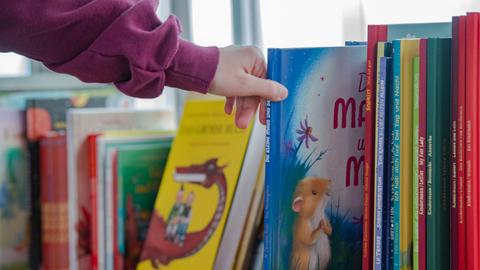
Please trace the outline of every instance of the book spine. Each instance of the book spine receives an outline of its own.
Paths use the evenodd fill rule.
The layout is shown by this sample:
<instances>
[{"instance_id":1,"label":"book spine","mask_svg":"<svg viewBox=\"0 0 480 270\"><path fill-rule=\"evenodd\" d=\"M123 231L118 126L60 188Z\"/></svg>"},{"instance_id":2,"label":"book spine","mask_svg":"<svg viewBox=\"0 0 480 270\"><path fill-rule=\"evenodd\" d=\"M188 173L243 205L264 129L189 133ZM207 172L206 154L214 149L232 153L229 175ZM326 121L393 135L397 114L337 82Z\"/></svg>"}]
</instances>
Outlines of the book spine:
<instances>
[{"instance_id":1,"label":"book spine","mask_svg":"<svg viewBox=\"0 0 480 270\"><path fill-rule=\"evenodd\" d=\"M372 237L372 232L373 228L372 223L373 214L372 199L373 194L372 185L373 185L374 151L375 103L376 97L375 89L376 75L376 52L378 40L378 25L368 25L367 61L366 74L367 72L366 95L365 128L365 146L364 181L364 197L363 230L362 253L362 269L367 270L372 269L373 248Z\"/></svg>"},{"instance_id":2,"label":"book spine","mask_svg":"<svg viewBox=\"0 0 480 270\"><path fill-rule=\"evenodd\" d=\"M458 78L457 81L458 85L457 89L458 93L457 126L457 210L458 214L457 237L457 257L458 265L457 270L466 270L466 243L465 194L465 142L465 118L466 100L465 85L466 45L466 17L460 15L458 27L458 66L453 71L457 73Z\"/></svg>"},{"instance_id":3,"label":"book spine","mask_svg":"<svg viewBox=\"0 0 480 270\"><path fill-rule=\"evenodd\" d=\"M450 106L450 75L451 61L450 55L451 45L451 39L444 39L432 38L428 40L427 95L428 104L427 113L427 125L428 149L427 164L428 168L427 197L427 269L449 269L450 265L450 238L449 217L450 211L449 192L450 162L449 164L450 152L450 126L444 123L450 123L450 111L443 108Z\"/></svg>"},{"instance_id":4,"label":"book spine","mask_svg":"<svg viewBox=\"0 0 480 270\"><path fill-rule=\"evenodd\" d=\"M426 145L427 143L426 139L427 117L427 94L426 90L427 68L427 39L421 39L420 42L419 91L419 120L418 163L418 235L419 233L418 242L418 270L426 270L426 192L426 180L427 174L426 159L427 149Z\"/></svg>"},{"instance_id":5,"label":"book spine","mask_svg":"<svg viewBox=\"0 0 480 270\"><path fill-rule=\"evenodd\" d=\"M265 157L265 188L264 221L264 235L265 239L264 246L264 269L269 270L273 270L278 268L276 260L276 249L277 245L274 240L272 221L277 218L275 210L276 206L275 197L272 193L275 180L278 175L278 168L274 168L271 160L278 158L277 152L279 148L279 140L278 136L280 135L279 128L271 125L271 121L275 118L276 112L278 108L270 101L266 101L266 128ZM277 58L279 56L277 50L271 49L268 53L268 59L267 78L274 80L278 80L278 71L276 71L279 62Z\"/></svg>"},{"instance_id":6,"label":"book spine","mask_svg":"<svg viewBox=\"0 0 480 270\"><path fill-rule=\"evenodd\" d=\"M401 54L400 50L401 44L399 40L393 40L393 82L392 109L393 111L391 120L393 121L391 150L392 148L392 197L391 195L392 202L391 239L393 251L392 255L393 263L392 265L394 270L400 269L401 258L400 255L400 73L401 67L400 58Z\"/></svg>"},{"instance_id":7,"label":"book spine","mask_svg":"<svg viewBox=\"0 0 480 270\"><path fill-rule=\"evenodd\" d=\"M382 246L383 238L383 204L384 162L384 153L385 119L385 110L386 72L387 60L382 57L379 62L379 79L377 101L377 142L376 173L376 194L375 203L376 207L375 218L375 269L379 270L382 269L383 263L382 264L383 250Z\"/></svg>"},{"instance_id":8,"label":"book spine","mask_svg":"<svg viewBox=\"0 0 480 270\"><path fill-rule=\"evenodd\" d=\"M87 142L88 142L89 165L88 170L89 170L90 186L90 198L92 205L91 230L91 255L91 264L92 270L98 270L98 259L99 253L98 244L98 215L97 208L98 204L97 187L97 172L96 149L96 140L98 136L97 134L93 134L88 136Z\"/></svg>"},{"instance_id":9,"label":"book spine","mask_svg":"<svg viewBox=\"0 0 480 270\"><path fill-rule=\"evenodd\" d=\"M65 136L58 134L52 135L40 139L40 180L41 190L42 236L42 269L48 270L51 269L69 269L68 250L68 215L67 208L68 200L67 196L66 143Z\"/></svg>"},{"instance_id":10,"label":"book spine","mask_svg":"<svg viewBox=\"0 0 480 270\"><path fill-rule=\"evenodd\" d=\"M478 82L478 59L479 55L478 46L478 16L474 13L468 13L466 24L466 52L468 52L468 57L466 57L466 147L465 159L466 173L465 185L466 194L466 235L469 235L466 239L466 269L480 269L479 246L478 198L478 168L476 163L479 157L478 152L478 88L477 90Z\"/></svg>"},{"instance_id":11,"label":"book spine","mask_svg":"<svg viewBox=\"0 0 480 270\"><path fill-rule=\"evenodd\" d=\"M453 17L452 22L452 45L451 62L453 68L451 74L451 152L450 165L451 169L450 186L451 197L450 214L450 241L451 245L450 250L450 269L456 270L458 265L458 244L457 240L458 230L458 213L457 198L458 164L457 149L458 119L458 92L457 88L458 74L456 71L458 66L458 37L459 17Z\"/></svg>"},{"instance_id":12,"label":"book spine","mask_svg":"<svg viewBox=\"0 0 480 270\"><path fill-rule=\"evenodd\" d=\"M383 230L382 235L383 239L382 243L383 255L382 260L384 269L390 269L391 264L389 258L391 257L390 242L390 230L391 224L390 220L391 198L391 164L391 146L390 142L391 140L390 136L392 127L391 126L391 97L392 93L391 82L391 65L392 61L391 54L391 43L388 43L388 51L386 59L385 78L385 85L386 89L385 94L385 114L384 159L384 171L383 194Z\"/></svg>"},{"instance_id":13,"label":"book spine","mask_svg":"<svg viewBox=\"0 0 480 270\"><path fill-rule=\"evenodd\" d=\"M412 131L413 147L412 151L413 155L412 160L412 179L413 183L412 187L413 201L413 269L416 270L418 269L419 246L418 243L419 238L418 209L418 148L419 126L419 86L420 68L419 57L415 57L413 60L413 126Z\"/></svg>"}]
</instances>

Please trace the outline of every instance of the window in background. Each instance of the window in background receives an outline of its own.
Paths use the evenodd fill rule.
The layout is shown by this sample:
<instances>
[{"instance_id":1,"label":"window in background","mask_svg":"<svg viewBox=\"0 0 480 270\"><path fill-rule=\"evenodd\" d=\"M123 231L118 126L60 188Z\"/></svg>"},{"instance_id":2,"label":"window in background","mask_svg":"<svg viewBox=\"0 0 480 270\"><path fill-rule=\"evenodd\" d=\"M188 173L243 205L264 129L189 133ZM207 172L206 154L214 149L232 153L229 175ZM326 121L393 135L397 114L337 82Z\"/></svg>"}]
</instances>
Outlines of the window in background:
<instances>
[{"instance_id":1,"label":"window in background","mask_svg":"<svg viewBox=\"0 0 480 270\"><path fill-rule=\"evenodd\" d=\"M264 47L304 47L335 46L344 44L344 40L357 41L364 40L365 32L363 18L363 13L360 0L329 1L307 0L299 0L295 1L287 0L261 0L260 5L263 39Z\"/></svg>"},{"instance_id":2,"label":"window in background","mask_svg":"<svg viewBox=\"0 0 480 270\"><path fill-rule=\"evenodd\" d=\"M405 23L432 22L446 22L451 21L452 16L461 15L468 11L480 11L480 1L476 0L421 0L423 1L415 0L389 1L380 0L363 0L366 22L370 24L382 24Z\"/></svg>"},{"instance_id":3,"label":"window in background","mask_svg":"<svg viewBox=\"0 0 480 270\"><path fill-rule=\"evenodd\" d=\"M191 2L192 8L193 41L197 44L205 46L227 46L232 44L232 31L231 0L196 0Z\"/></svg>"},{"instance_id":4,"label":"window in background","mask_svg":"<svg viewBox=\"0 0 480 270\"><path fill-rule=\"evenodd\" d=\"M26 76L30 74L30 68L28 59L14 53L0 53L0 77Z\"/></svg>"}]
</instances>

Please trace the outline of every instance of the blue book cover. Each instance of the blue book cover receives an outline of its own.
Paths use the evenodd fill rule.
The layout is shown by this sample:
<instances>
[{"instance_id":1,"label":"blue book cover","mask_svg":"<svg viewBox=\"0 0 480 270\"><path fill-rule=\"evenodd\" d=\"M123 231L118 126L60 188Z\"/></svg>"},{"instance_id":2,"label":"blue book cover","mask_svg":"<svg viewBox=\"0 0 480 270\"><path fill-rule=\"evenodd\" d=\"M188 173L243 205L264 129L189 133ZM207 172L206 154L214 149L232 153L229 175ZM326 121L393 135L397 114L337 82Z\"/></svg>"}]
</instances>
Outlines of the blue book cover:
<instances>
[{"instance_id":1,"label":"blue book cover","mask_svg":"<svg viewBox=\"0 0 480 270\"><path fill-rule=\"evenodd\" d=\"M391 120L391 141L390 145L391 149L390 155L392 181L391 179L391 203L390 240L390 247L392 254L390 261L392 264L394 270L399 269L401 260L400 255L400 73L401 69L400 54L400 40L393 40L393 75L392 86L393 92L391 96Z\"/></svg>"},{"instance_id":2,"label":"blue book cover","mask_svg":"<svg viewBox=\"0 0 480 270\"><path fill-rule=\"evenodd\" d=\"M385 172L385 155L385 146L386 114L386 94L388 82L388 66L390 62L390 57L381 57L379 64L379 86L378 93L377 116L378 137L377 144L377 170L376 174L377 178L376 185L376 206L375 213L376 217L375 232L375 250L374 257L375 269L379 270L386 266L384 261L386 250L386 233L384 218L384 208L385 204L383 201L385 197L384 194L385 187L384 186L386 177Z\"/></svg>"},{"instance_id":3,"label":"blue book cover","mask_svg":"<svg viewBox=\"0 0 480 270\"><path fill-rule=\"evenodd\" d=\"M265 218L265 269L361 269L362 237L364 144L366 46L345 47L290 49L270 49L268 55L268 77L283 84L289 89L289 97L281 102L269 102L267 106L266 179Z\"/></svg>"}]
</instances>

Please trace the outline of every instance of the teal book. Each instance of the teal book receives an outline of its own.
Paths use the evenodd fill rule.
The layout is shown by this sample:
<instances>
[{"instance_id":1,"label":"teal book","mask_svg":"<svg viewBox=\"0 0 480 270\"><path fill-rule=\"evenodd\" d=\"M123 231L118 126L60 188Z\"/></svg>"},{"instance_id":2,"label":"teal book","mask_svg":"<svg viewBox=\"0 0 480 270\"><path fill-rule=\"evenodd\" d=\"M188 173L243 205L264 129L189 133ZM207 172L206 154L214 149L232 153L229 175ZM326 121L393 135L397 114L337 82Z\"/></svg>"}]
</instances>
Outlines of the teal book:
<instances>
[{"instance_id":1,"label":"teal book","mask_svg":"<svg viewBox=\"0 0 480 270\"><path fill-rule=\"evenodd\" d=\"M450 174L450 127L451 111L449 110L451 93L450 94L451 50L451 38L429 38L427 48L427 167L427 230L427 269L433 270L444 269L449 269L450 248L450 218L449 220L450 208L449 180Z\"/></svg>"},{"instance_id":2,"label":"teal book","mask_svg":"<svg viewBox=\"0 0 480 270\"><path fill-rule=\"evenodd\" d=\"M268 73L270 78L284 84L289 90L289 97L281 102L269 102L267 110L265 229L265 258L264 269L272 270L301 269L360 269L362 262L362 235L364 146L366 48L362 46L344 47L283 49L269 49Z\"/></svg>"}]
</instances>

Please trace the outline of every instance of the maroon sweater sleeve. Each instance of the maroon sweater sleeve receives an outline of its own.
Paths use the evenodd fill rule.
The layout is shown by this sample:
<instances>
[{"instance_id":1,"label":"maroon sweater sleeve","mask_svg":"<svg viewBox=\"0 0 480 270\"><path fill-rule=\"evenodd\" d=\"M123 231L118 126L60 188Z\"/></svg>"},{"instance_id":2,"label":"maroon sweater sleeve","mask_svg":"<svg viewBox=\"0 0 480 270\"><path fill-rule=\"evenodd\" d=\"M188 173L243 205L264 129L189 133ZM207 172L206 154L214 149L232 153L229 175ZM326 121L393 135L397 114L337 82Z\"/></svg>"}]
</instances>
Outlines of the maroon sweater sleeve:
<instances>
[{"instance_id":1,"label":"maroon sweater sleeve","mask_svg":"<svg viewBox=\"0 0 480 270\"><path fill-rule=\"evenodd\" d=\"M70 74L86 82L113 83L124 93L131 96L149 98L160 95L165 85L205 93L214 76L218 62L219 53L217 47L201 47L179 38L181 28L177 19L172 16L162 23L155 13L158 3L154 0L0 0L0 51L7 52L12 51L43 62L48 68L57 72Z\"/></svg>"}]
</instances>

